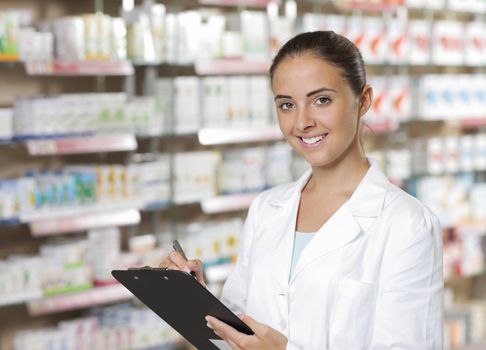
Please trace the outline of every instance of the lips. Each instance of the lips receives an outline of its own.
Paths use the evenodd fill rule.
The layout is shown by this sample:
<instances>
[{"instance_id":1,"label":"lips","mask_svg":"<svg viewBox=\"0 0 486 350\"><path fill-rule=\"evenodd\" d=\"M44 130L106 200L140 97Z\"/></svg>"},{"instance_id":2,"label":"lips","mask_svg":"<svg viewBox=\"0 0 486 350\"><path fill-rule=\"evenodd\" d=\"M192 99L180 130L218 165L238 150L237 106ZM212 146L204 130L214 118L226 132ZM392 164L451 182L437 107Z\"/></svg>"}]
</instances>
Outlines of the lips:
<instances>
[{"instance_id":1,"label":"lips","mask_svg":"<svg viewBox=\"0 0 486 350\"><path fill-rule=\"evenodd\" d=\"M321 144L326 137L327 137L328 133L323 134L310 137L299 137L300 140L302 145L306 148L314 148Z\"/></svg>"}]
</instances>

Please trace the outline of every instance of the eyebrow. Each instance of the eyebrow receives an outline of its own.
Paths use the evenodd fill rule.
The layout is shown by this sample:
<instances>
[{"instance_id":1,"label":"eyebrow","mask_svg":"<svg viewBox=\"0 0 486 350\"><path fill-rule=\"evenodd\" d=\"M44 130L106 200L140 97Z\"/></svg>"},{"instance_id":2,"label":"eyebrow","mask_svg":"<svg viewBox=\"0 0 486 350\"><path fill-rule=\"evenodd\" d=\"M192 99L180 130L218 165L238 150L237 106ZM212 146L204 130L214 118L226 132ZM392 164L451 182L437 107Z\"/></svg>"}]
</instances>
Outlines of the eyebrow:
<instances>
[{"instance_id":1,"label":"eyebrow","mask_svg":"<svg viewBox=\"0 0 486 350\"><path fill-rule=\"evenodd\" d=\"M323 87L316 90L314 90L306 94L306 97L309 97L318 93L326 91L329 91L337 93L337 91L333 89L325 87ZM274 100L281 99L292 99L292 97L288 95L278 95L276 96L275 96Z\"/></svg>"}]
</instances>

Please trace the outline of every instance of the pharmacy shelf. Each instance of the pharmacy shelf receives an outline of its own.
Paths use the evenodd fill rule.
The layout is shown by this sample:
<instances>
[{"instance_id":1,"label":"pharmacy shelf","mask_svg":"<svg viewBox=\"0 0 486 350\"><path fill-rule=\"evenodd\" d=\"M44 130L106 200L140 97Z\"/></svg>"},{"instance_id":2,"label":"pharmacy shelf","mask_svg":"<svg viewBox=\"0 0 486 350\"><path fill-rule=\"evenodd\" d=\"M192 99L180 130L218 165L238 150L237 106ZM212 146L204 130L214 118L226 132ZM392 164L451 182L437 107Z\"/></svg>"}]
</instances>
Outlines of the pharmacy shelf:
<instances>
[{"instance_id":1,"label":"pharmacy shelf","mask_svg":"<svg viewBox=\"0 0 486 350\"><path fill-rule=\"evenodd\" d=\"M88 153L132 151L137 149L137 142L135 136L131 134L108 135L98 135L88 136L70 137L50 139L32 140L24 141L28 151L31 156L53 155L81 154Z\"/></svg>"},{"instance_id":2,"label":"pharmacy shelf","mask_svg":"<svg viewBox=\"0 0 486 350\"><path fill-rule=\"evenodd\" d=\"M19 62L18 59L18 55L14 54L0 54L0 63L15 63Z\"/></svg>"},{"instance_id":3,"label":"pharmacy shelf","mask_svg":"<svg viewBox=\"0 0 486 350\"><path fill-rule=\"evenodd\" d=\"M379 121L366 121L365 119L364 124L363 130L366 134L383 133L389 133L397 131L401 125L397 122L389 120Z\"/></svg>"},{"instance_id":4,"label":"pharmacy shelf","mask_svg":"<svg viewBox=\"0 0 486 350\"><path fill-rule=\"evenodd\" d=\"M197 61L195 64L195 71L197 75L233 75L256 74L267 74L271 64L270 60L258 59L253 60L247 59L220 59L216 60Z\"/></svg>"},{"instance_id":5,"label":"pharmacy shelf","mask_svg":"<svg viewBox=\"0 0 486 350\"><path fill-rule=\"evenodd\" d=\"M353 0L341 1L333 0L333 4L339 8L345 10L354 10L372 12L392 12L397 8L397 4L390 3L383 1L359 0Z\"/></svg>"},{"instance_id":6,"label":"pharmacy shelf","mask_svg":"<svg viewBox=\"0 0 486 350\"><path fill-rule=\"evenodd\" d=\"M268 4L272 2L278 4L280 3L280 0L198 0L199 4L203 5L226 6L237 6L258 7L263 8L267 6Z\"/></svg>"},{"instance_id":7,"label":"pharmacy shelf","mask_svg":"<svg viewBox=\"0 0 486 350\"><path fill-rule=\"evenodd\" d=\"M133 294L120 284L114 284L107 286L99 287L85 291L34 300L29 301L27 304L28 311L31 316L37 316L58 313L92 307L107 304L133 299Z\"/></svg>"},{"instance_id":8,"label":"pharmacy shelf","mask_svg":"<svg viewBox=\"0 0 486 350\"><path fill-rule=\"evenodd\" d=\"M170 201L159 201L155 202L151 202L145 203L143 207L142 206L141 211L146 212L156 211L169 209L169 208L173 206Z\"/></svg>"},{"instance_id":9,"label":"pharmacy shelf","mask_svg":"<svg viewBox=\"0 0 486 350\"><path fill-rule=\"evenodd\" d=\"M469 129L481 127L486 127L486 117L482 118L477 118L461 119L458 121L460 125L461 128L465 129Z\"/></svg>"},{"instance_id":10,"label":"pharmacy shelf","mask_svg":"<svg viewBox=\"0 0 486 350\"><path fill-rule=\"evenodd\" d=\"M54 61L52 62L27 62L25 66L27 74L32 75L44 75L67 76L124 76L131 75L135 72L132 63L128 61L81 61L77 62L59 61Z\"/></svg>"},{"instance_id":11,"label":"pharmacy shelf","mask_svg":"<svg viewBox=\"0 0 486 350\"><path fill-rule=\"evenodd\" d=\"M53 220L62 220L76 217L78 218L85 217L102 213L114 212L124 210L137 209L143 207L143 203L135 199L130 200L122 200L113 203L99 204L95 204L87 206L58 208L52 208L41 210L26 214L21 215L20 218L21 222L26 223L32 223Z\"/></svg>"},{"instance_id":12,"label":"pharmacy shelf","mask_svg":"<svg viewBox=\"0 0 486 350\"><path fill-rule=\"evenodd\" d=\"M0 307L22 304L28 301L40 298L41 297L41 293L40 291L38 292L20 293L13 296L7 297L0 297Z\"/></svg>"},{"instance_id":13,"label":"pharmacy shelf","mask_svg":"<svg viewBox=\"0 0 486 350\"><path fill-rule=\"evenodd\" d=\"M198 140L201 145L214 145L227 144L251 142L272 141L282 140L283 136L278 126L271 126L267 127L262 127L232 128L204 128L198 131Z\"/></svg>"},{"instance_id":14,"label":"pharmacy shelf","mask_svg":"<svg viewBox=\"0 0 486 350\"><path fill-rule=\"evenodd\" d=\"M70 216L59 218L42 220L38 220L30 223L30 229L32 236L36 237L56 235L65 233L85 231L90 229L117 226L126 226L139 224L141 220L141 216L139 210L132 208L128 209L108 210L104 212L93 212L80 215Z\"/></svg>"},{"instance_id":15,"label":"pharmacy shelf","mask_svg":"<svg viewBox=\"0 0 486 350\"><path fill-rule=\"evenodd\" d=\"M9 218L7 219L0 219L0 225L17 225L21 224L21 221L17 218Z\"/></svg>"},{"instance_id":16,"label":"pharmacy shelf","mask_svg":"<svg viewBox=\"0 0 486 350\"><path fill-rule=\"evenodd\" d=\"M243 210L248 209L251 203L254 199L260 192L250 193L230 195L225 195L201 200L200 204L203 212L207 214L223 213L227 212Z\"/></svg>"}]
</instances>

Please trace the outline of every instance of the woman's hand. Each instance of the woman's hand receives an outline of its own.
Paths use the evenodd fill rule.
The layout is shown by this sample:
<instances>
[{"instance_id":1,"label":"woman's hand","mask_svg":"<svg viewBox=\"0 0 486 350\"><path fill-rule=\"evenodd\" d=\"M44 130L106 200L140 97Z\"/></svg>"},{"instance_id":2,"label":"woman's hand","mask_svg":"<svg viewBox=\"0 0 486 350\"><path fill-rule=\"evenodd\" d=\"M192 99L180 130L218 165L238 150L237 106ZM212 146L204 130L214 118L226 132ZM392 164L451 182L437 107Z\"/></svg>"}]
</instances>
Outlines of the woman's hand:
<instances>
[{"instance_id":1,"label":"woman's hand","mask_svg":"<svg viewBox=\"0 0 486 350\"><path fill-rule=\"evenodd\" d=\"M238 331L227 324L213 317L209 316L206 317L208 327L212 329L231 346L234 350L282 350L286 349L287 343L287 338L282 334L276 330L264 324L258 322L246 315L240 315L240 319L248 325L252 329L255 334L253 335L247 335Z\"/></svg>"},{"instance_id":2,"label":"woman's hand","mask_svg":"<svg viewBox=\"0 0 486 350\"><path fill-rule=\"evenodd\" d=\"M197 259L193 260L185 260L181 254L173 250L168 256L163 259L163 260L159 265L160 268L166 268L172 270L181 270L191 274L191 270L195 273L197 281L206 287L206 285L203 277L202 264L201 260Z\"/></svg>"}]
</instances>

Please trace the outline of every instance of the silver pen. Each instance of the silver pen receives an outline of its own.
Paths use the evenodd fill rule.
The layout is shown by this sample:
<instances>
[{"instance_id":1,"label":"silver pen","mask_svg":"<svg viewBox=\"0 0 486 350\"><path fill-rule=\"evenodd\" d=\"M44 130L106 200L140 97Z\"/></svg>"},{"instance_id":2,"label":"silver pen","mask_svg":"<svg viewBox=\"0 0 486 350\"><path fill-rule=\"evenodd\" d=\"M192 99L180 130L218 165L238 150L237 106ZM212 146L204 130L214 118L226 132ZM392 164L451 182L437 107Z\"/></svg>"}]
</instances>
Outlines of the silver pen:
<instances>
[{"instance_id":1,"label":"silver pen","mask_svg":"<svg viewBox=\"0 0 486 350\"><path fill-rule=\"evenodd\" d=\"M182 247L178 241L179 240L174 240L173 243L173 249L177 252L187 261L188 261L187 257L184 252L182 248ZM190 274L194 277L196 277L196 275L194 271L190 271Z\"/></svg>"}]
</instances>

